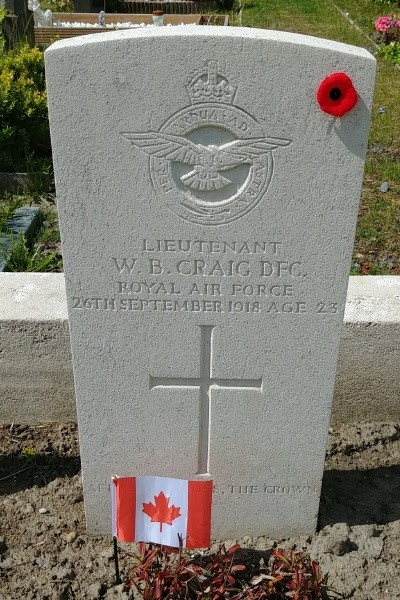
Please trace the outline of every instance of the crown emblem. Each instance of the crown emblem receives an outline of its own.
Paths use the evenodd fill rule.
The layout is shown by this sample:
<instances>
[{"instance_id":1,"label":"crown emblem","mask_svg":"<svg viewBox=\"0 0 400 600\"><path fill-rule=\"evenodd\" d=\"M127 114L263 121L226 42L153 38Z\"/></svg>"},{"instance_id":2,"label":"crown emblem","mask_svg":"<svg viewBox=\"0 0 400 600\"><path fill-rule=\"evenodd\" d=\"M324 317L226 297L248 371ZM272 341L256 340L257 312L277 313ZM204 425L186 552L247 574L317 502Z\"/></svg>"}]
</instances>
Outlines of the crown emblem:
<instances>
[{"instance_id":1,"label":"crown emblem","mask_svg":"<svg viewBox=\"0 0 400 600\"><path fill-rule=\"evenodd\" d=\"M187 87L191 102L194 105L206 102L220 103L229 105L233 104L237 89L235 86L230 85L225 75L222 71L218 71L218 66L217 61L206 61L204 66L191 80Z\"/></svg>"}]
</instances>

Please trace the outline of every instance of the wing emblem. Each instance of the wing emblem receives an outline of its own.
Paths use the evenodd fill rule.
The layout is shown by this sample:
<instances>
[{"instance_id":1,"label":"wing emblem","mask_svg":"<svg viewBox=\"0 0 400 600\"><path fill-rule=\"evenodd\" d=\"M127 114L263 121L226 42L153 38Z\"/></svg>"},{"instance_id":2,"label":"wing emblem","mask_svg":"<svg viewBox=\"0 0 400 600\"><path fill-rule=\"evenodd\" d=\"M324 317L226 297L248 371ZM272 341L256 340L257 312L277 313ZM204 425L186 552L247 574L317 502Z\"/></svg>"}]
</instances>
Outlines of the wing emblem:
<instances>
[{"instance_id":1,"label":"wing emblem","mask_svg":"<svg viewBox=\"0 0 400 600\"><path fill-rule=\"evenodd\" d=\"M231 180L220 173L245 163L252 164L253 160L281 146L288 146L292 140L273 138L252 138L237 140L218 146L197 144L182 136L155 132L147 133L123 133L122 135L135 146L151 157L191 165L192 170L180 178L183 184L189 188L200 191L211 191L221 189L230 184Z\"/></svg>"}]
</instances>

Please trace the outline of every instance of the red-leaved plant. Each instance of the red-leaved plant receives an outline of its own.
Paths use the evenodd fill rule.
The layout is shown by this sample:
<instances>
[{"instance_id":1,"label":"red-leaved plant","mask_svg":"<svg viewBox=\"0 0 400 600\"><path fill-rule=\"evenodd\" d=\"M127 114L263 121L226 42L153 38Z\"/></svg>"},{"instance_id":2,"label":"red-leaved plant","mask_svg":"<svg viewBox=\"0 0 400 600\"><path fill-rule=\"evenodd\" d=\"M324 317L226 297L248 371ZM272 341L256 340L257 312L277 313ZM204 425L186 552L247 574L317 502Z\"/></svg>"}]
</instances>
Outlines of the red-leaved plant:
<instances>
[{"instance_id":1,"label":"red-leaved plant","mask_svg":"<svg viewBox=\"0 0 400 600\"><path fill-rule=\"evenodd\" d=\"M137 554L126 554L134 559L126 585L135 588L144 600L227 600L329 600L338 596L327 585L328 576L321 574L319 564L303 552L287 551L280 548L271 550L268 565L259 564L258 568L254 569L254 560L246 561L246 552L253 554L258 552L243 549L237 544L227 550L223 544L213 553L194 554L161 546L139 544Z\"/></svg>"}]
</instances>

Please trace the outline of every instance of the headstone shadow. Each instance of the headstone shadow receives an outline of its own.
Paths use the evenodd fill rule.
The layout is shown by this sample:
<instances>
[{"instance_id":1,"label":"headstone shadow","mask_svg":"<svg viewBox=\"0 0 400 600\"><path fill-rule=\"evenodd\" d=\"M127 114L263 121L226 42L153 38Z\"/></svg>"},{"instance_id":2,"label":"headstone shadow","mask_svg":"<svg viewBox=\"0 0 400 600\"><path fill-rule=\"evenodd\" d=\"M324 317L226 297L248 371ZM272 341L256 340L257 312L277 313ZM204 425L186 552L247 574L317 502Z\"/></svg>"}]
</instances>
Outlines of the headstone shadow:
<instances>
[{"instance_id":1,"label":"headstone shadow","mask_svg":"<svg viewBox=\"0 0 400 600\"><path fill-rule=\"evenodd\" d=\"M335 523L345 522L349 525L376 524L385 524L400 519L400 464L387 467L379 467L374 469L341 471L336 469L325 471L323 479L319 515L319 528Z\"/></svg>"},{"instance_id":2,"label":"headstone shadow","mask_svg":"<svg viewBox=\"0 0 400 600\"><path fill-rule=\"evenodd\" d=\"M37 454L31 457L27 458L18 454L0 456L0 496L15 493L35 486L42 487L59 477L71 477L79 473L81 467L80 462L80 457L72 456L63 456L56 454Z\"/></svg>"}]
</instances>

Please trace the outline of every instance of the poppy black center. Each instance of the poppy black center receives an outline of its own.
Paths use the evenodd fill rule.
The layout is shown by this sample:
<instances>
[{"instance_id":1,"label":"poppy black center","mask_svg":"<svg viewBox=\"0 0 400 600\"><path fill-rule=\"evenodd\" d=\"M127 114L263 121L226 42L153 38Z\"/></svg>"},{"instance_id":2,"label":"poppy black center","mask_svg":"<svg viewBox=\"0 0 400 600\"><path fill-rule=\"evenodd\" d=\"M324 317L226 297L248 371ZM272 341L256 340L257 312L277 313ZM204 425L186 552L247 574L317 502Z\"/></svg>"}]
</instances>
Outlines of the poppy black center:
<instances>
[{"instance_id":1,"label":"poppy black center","mask_svg":"<svg viewBox=\"0 0 400 600\"><path fill-rule=\"evenodd\" d=\"M329 93L329 96L331 100L337 100L343 95L340 89L341 88L335 87L331 89Z\"/></svg>"}]
</instances>

